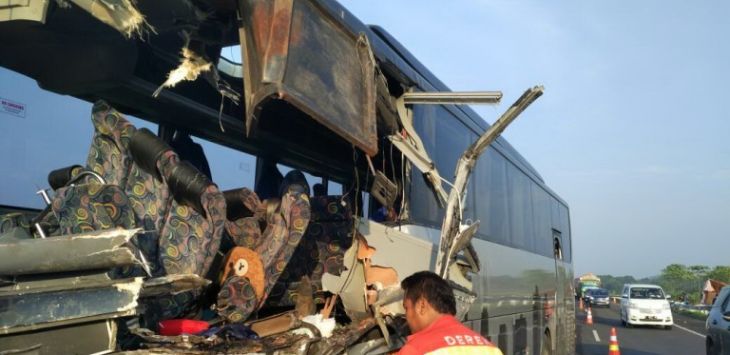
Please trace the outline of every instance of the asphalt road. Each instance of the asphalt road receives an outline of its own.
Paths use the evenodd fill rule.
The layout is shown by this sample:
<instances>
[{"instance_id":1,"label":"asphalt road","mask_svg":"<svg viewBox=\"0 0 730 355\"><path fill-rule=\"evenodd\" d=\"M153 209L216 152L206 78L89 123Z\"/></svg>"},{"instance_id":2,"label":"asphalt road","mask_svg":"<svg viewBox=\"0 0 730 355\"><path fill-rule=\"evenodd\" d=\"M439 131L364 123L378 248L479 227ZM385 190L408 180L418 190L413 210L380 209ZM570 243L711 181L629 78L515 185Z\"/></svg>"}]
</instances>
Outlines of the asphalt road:
<instances>
[{"instance_id":1,"label":"asphalt road","mask_svg":"<svg viewBox=\"0 0 730 355\"><path fill-rule=\"evenodd\" d=\"M576 323L577 329L576 353L580 355L604 355L608 353L608 345L611 328L615 326L621 355L652 355L656 354L679 355L698 355L705 354L704 322L674 313L675 326L670 330L653 327L637 327L627 328L622 326L619 316L618 305L612 304L610 309L602 308L593 309L592 312L594 325L585 325L586 312L578 310Z\"/></svg>"}]
</instances>

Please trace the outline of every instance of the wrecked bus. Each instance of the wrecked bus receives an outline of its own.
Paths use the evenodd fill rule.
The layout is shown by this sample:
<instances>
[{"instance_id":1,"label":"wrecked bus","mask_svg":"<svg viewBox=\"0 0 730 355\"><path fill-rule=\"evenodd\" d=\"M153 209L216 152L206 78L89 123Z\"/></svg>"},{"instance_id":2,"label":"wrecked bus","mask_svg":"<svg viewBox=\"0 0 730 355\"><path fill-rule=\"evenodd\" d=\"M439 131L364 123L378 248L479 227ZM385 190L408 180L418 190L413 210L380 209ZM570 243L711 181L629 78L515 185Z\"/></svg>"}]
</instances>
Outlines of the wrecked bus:
<instances>
[{"instance_id":1,"label":"wrecked bus","mask_svg":"<svg viewBox=\"0 0 730 355\"><path fill-rule=\"evenodd\" d=\"M574 306L570 224L567 204L546 186L539 174L498 134L542 93L542 87L530 88L490 126L464 103L499 103L500 92L453 93L381 27L364 25L336 2L325 0L138 0L12 0L0 5L0 65L6 78L0 87L2 97L17 95L18 83L35 81L41 90L22 91L48 102L25 108L26 97L7 98L24 119L0 122L8 167L0 197L0 350L21 353L295 353L299 354L386 353L399 349L408 334L404 319L399 281L416 271L433 270L450 281L457 300L458 317L507 353L569 354L574 352Z\"/></svg>"}]
</instances>

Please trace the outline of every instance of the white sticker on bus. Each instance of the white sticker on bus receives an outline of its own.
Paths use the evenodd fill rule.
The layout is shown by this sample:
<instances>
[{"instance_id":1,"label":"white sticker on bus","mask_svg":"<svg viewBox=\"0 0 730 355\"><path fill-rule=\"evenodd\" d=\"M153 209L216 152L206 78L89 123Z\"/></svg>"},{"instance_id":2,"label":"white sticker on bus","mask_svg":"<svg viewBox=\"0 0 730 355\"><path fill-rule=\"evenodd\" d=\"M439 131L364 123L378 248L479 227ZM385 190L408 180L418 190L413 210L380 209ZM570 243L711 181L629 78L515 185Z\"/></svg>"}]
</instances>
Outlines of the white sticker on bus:
<instances>
[{"instance_id":1,"label":"white sticker on bus","mask_svg":"<svg viewBox=\"0 0 730 355\"><path fill-rule=\"evenodd\" d=\"M0 97L0 112L12 115L21 118L25 118L26 114L26 105L21 103Z\"/></svg>"}]
</instances>

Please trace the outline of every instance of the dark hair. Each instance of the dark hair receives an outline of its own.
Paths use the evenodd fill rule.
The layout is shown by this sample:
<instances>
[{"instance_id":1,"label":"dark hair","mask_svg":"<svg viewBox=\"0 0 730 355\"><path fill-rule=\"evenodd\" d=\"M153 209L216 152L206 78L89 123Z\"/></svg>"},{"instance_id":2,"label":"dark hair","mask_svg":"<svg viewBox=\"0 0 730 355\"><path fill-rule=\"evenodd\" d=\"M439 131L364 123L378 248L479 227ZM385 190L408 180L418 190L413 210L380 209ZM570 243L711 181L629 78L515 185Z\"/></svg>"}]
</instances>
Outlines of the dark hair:
<instances>
[{"instance_id":1,"label":"dark hair","mask_svg":"<svg viewBox=\"0 0 730 355\"><path fill-rule=\"evenodd\" d=\"M414 303L423 297L438 313L456 315L456 303L452 288L448 282L433 272L427 271L420 271L406 278L400 283L405 293L404 297Z\"/></svg>"}]
</instances>

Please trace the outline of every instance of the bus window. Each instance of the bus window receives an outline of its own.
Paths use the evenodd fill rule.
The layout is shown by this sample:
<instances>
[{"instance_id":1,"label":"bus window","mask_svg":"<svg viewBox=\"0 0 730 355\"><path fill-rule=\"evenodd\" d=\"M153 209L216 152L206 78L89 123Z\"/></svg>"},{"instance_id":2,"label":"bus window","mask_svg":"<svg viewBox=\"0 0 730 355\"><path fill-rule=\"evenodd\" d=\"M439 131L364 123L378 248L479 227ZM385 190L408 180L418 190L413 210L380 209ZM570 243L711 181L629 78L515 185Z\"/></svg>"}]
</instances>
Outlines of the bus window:
<instances>
[{"instance_id":1,"label":"bus window","mask_svg":"<svg viewBox=\"0 0 730 355\"><path fill-rule=\"evenodd\" d=\"M534 250L534 236L532 202L532 196L530 188L530 179L520 170L512 164L507 164L508 208L509 208L510 234L512 245L518 248L531 251Z\"/></svg>"},{"instance_id":2,"label":"bus window","mask_svg":"<svg viewBox=\"0 0 730 355\"><path fill-rule=\"evenodd\" d=\"M328 187L327 194L332 196L333 195L342 195L343 193L343 189L341 184L330 180L329 182L328 180Z\"/></svg>"},{"instance_id":3,"label":"bus window","mask_svg":"<svg viewBox=\"0 0 730 355\"><path fill-rule=\"evenodd\" d=\"M202 146L208 161L210 168L213 182L223 191L231 189L246 187L253 190L254 186L256 167L256 157L236 150L195 137L193 140Z\"/></svg>"},{"instance_id":4,"label":"bus window","mask_svg":"<svg viewBox=\"0 0 730 355\"><path fill-rule=\"evenodd\" d=\"M427 151L434 162L443 178L452 181L457 161L468 146L476 139L475 135L442 106L416 105L414 109L414 125L420 136ZM413 185L410 194L412 216L418 221L436 227L441 225L444 211L439 207L432 191L417 171L412 176ZM473 218L477 216L472 212L474 208L475 194L471 193L467 195L465 210L465 218ZM450 192L450 186L443 184L445 190ZM469 184L470 191L474 188L474 183Z\"/></svg>"},{"instance_id":5,"label":"bus window","mask_svg":"<svg viewBox=\"0 0 730 355\"><path fill-rule=\"evenodd\" d=\"M551 197L541 188L533 182L531 183L531 187L533 198L534 226L535 240L534 244L535 252L552 258L553 254L552 238L550 217L550 201Z\"/></svg>"},{"instance_id":6,"label":"bus window","mask_svg":"<svg viewBox=\"0 0 730 355\"><path fill-rule=\"evenodd\" d=\"M479 234L480 238L507 245L509 242L509 213L507 205L507 187L506 160L500 153L492 149L488 149L479 159L476 168L474 179L476 183L476 214L481 223Z\"/></svg>"},{"instance_id":7,"label":"bus window","mask_svg":"<svg viewBox=\"0 0 730 355\"><path fill-rule=\"evenodd\" d=\"M90 117L92 104L69 96L57 94L40 89L34 80L4 68L0 68L0 82L7 87L13 87L12 91L2 92L3 98L25 104L24 118L3 113L0 114L0 132L6 132L0 142L0 149L5 157L3 172L0 176L0 205L30 208L41 208L45 205L36 192L42 188L48 188L47 176L53 170L73 165L86 165L87 158L94 130ZM156 133L157 129L155 124L125 115L137 128L145 127Z\"/></svg>"},{"instance_id":8,"label":"bus window","mask_svg":"<svg viewBox=\"0 0 730 355\"><path fill-rule=\"evenodd\" d=\"M569 215L567 207L561 204L560 207L560 222L563 240L563 249L564 259L568 262L570 262L572 257L572 251L571 234L569 222Z\"/></svg>"}]
</instances>

